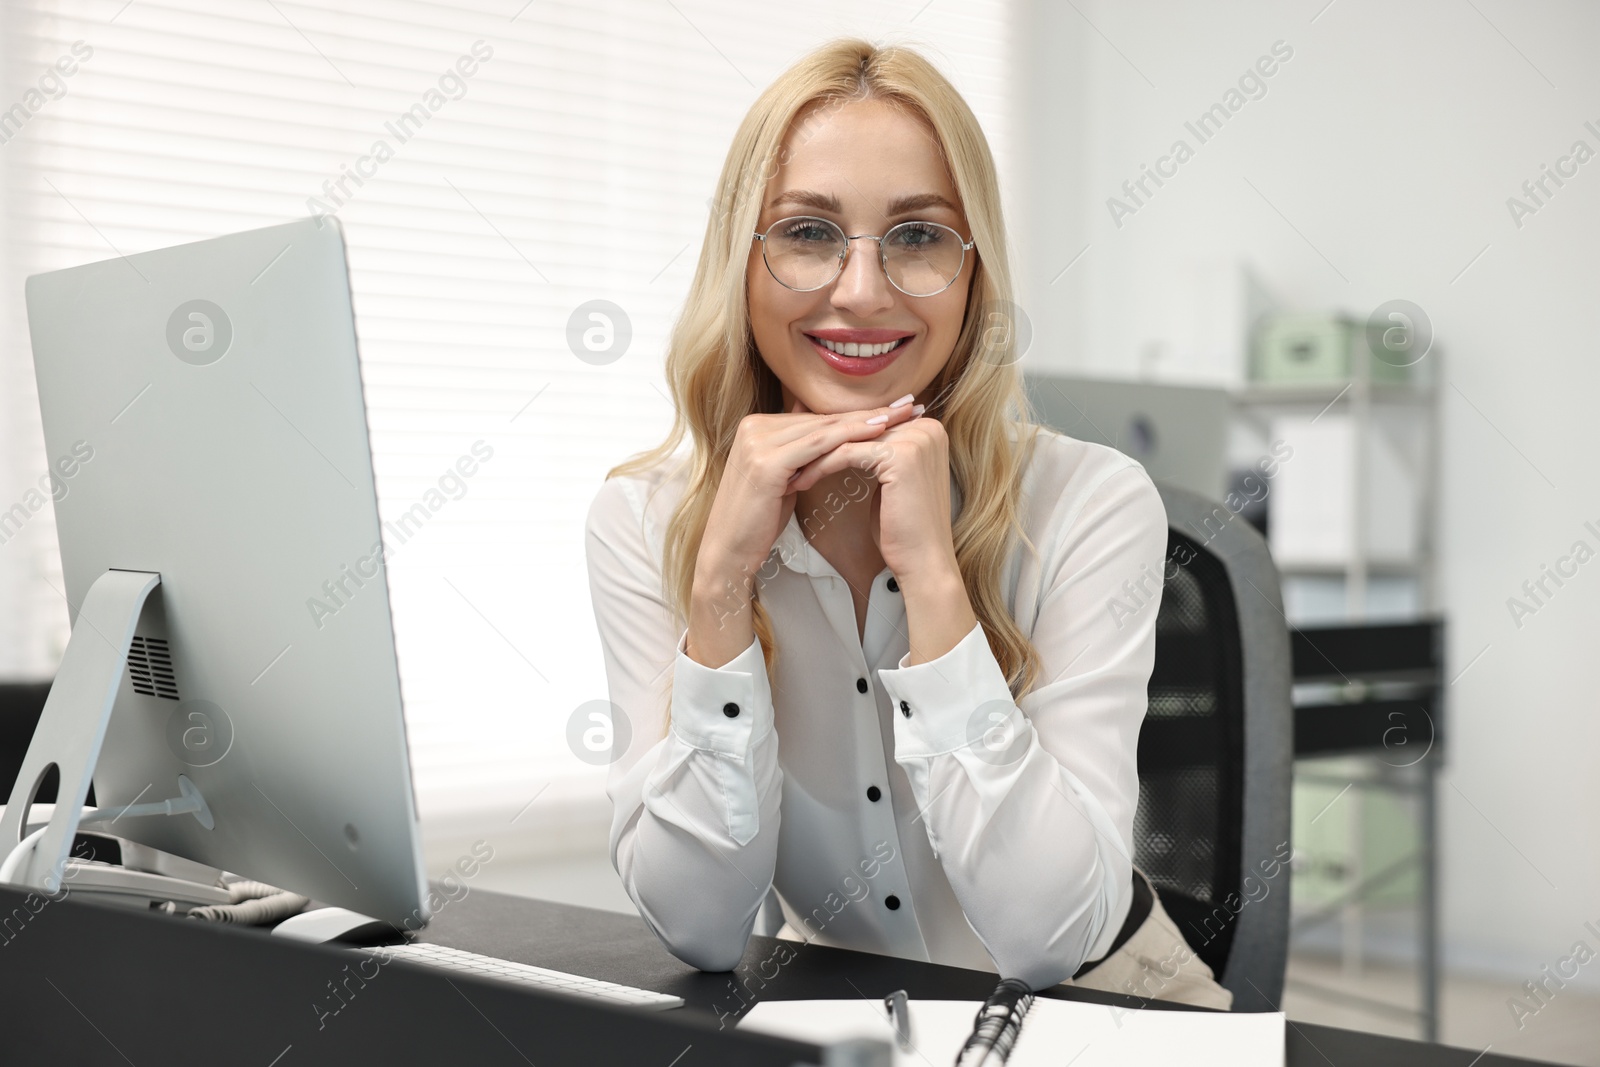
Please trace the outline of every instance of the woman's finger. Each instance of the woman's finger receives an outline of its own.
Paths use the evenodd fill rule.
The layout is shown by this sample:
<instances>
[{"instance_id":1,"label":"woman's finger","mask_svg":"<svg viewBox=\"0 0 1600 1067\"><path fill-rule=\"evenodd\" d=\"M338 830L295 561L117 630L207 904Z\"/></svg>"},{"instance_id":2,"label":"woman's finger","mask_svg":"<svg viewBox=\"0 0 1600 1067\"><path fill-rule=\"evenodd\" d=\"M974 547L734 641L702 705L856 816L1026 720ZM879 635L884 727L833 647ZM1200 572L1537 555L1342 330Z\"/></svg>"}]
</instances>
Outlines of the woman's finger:
<instances>
[{"instance_id":1,"label":"woman's finger","mask_svg":"<svg viewBox=\"0 0 1600 1067\"><path fill-rule=\"evenodd\" d=\"M877 475L880 468L892 455L892 448L884 441L850 441L841 444L829 452L809 462L799 469L789 483L789 491L796 492L808 489L827 476L850 468L865 469Z\"/></svg>"},{"instance_id":2,"label":"woman's finger","mask_svg":"<svg viewBox=\"0 0 1600 1067\"><path fill-rule=\"evenodd\" d=\"M773 431L763 442L765 448L791 471L797 471L806 464L850 441L867 441L877 437L886 430L914 419L916 406L909 402L898 407L890 406L843 413L839 417L816 415L783 419L786 425Z\"/></svg>"},{"instance_id":3,"label":"woman's finger","mask_svg":"<svg viewBox=\"0 0 1600 1067\"><path fill-rule=\"evenodd\" d=\"M883 426L896 424L910 417L908 409L915 406L911 400L899 407L883 406L831 414L812 413L797 397L788 411L780 417L770 421L763 437L768 448L773 448L792 443L818 431L819 427L835 433L844 429L860 432L875 433ZM881 416L886 417L876 424L870 421ZM835 443L848 438L840 435Z\"/></svg>"}]
</instances>

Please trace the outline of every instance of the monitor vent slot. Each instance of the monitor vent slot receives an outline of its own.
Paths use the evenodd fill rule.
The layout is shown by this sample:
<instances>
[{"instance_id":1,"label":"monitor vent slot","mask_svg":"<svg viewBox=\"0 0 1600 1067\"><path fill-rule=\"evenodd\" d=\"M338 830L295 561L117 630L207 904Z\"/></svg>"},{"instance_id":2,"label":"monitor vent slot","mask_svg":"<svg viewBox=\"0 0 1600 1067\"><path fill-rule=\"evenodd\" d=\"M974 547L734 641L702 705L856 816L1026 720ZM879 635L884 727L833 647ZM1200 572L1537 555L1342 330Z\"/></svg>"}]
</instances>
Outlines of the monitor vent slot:
<instances>
[{"instance_id":1,"label":"monitor vent slot","mask_svg":"<svg viewBox=\"0 0 1600 1067\"><path fill-rule=\"evenodd\" d=\"M167 640L134 636L129 654L128 665L134 690L140 694L174 700L179 698Z\"/></svg>"}]
</instances>

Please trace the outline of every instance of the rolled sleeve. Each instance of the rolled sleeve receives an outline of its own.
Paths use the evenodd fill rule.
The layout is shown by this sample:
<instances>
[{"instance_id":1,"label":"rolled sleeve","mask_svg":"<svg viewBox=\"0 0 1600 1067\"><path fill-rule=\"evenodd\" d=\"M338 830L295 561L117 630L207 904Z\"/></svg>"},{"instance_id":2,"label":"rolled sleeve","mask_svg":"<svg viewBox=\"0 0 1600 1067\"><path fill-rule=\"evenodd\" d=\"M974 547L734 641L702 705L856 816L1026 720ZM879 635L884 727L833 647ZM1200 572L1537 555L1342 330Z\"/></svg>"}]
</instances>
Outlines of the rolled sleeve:
<instances>
[{"instance_id":1,"label":"rolled sleeve","mask_svg":"<svg viewBox=\"0 0 1600 1067\"><path fill-rule=\"evenodd\" d=\"M908 667L909 652L901 658L898 668L879 670L878 677L891 699L894 713L896 759L921 758L945 754L971 745L977 737L1001 721L976 712L991 705L996 715L1021 717L980 622L944 656Z\"/></svg>"}]
</instances>

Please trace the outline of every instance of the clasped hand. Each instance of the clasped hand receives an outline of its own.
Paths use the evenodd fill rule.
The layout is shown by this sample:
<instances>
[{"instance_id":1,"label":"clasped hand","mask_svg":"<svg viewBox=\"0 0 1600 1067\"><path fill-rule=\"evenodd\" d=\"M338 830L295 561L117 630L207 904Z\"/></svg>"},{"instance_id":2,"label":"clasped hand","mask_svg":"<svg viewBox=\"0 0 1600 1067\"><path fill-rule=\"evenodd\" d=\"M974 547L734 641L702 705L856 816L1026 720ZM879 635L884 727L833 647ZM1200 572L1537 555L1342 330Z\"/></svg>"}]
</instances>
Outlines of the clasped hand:
<instances>
[{"instance_id":1,"label":"clasped hand","mask_svg":"<svg viewBox=\"0 0 1600 1067\"><path fill-rule=\"evenodd\" d=\"M870 527L875 545L887 568L903 581L936 568L956 569L951 524L950 476L947 432L938 420L917 413L911 404L877 413L855 412L823 417L810 412L797 397L788 418L803 416L809 420L866 418L889 415L876 437L844 440L799 467L786 485L790 495L809 489L830 475L849 469L861 469L877 483L872 495Z\"/></svg>"}]
</instances>

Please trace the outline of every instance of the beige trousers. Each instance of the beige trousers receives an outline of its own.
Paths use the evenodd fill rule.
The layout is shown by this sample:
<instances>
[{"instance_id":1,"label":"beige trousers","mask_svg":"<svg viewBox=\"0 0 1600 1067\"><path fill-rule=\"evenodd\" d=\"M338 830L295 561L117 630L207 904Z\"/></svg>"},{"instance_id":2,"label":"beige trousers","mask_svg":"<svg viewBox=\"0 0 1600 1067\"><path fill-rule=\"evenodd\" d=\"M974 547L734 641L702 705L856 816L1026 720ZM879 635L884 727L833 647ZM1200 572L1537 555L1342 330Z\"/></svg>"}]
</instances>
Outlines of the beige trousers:
<instances>
[{"instance_id":1,"label":"beige trousers","mask_svg":"<svg viewBox=\"0 0 1600 1067\"><path fill-rule=\"evenodd\" d=\"M1217 983L1210 968L1190 947L1161 904L1159 895L1153 893L1151 912L1126 943L1077 980L1067 979L1062 985L1130 994L1144 998L1165 1000L1223 1010L1230 1010L1232 993ZM786 940L800 941L805 939L787 923L775 935Z\"/></svg>"},{"instance_id":2,"label":"beige trousers","mask_svg":"<svg viewBox=\"0 0 1600 1067\"><path fill-rule=\"evenodd\" d=\"M1098 965L1078 979L1069 979L1061 984L1225 1010L1231 1007L1232 993L1216 982L1212 970L1190 947L1163 907L1157 893L1152 902L1151 912L1122 947L1106 956Z\"/></svg>"}]
</instances>

